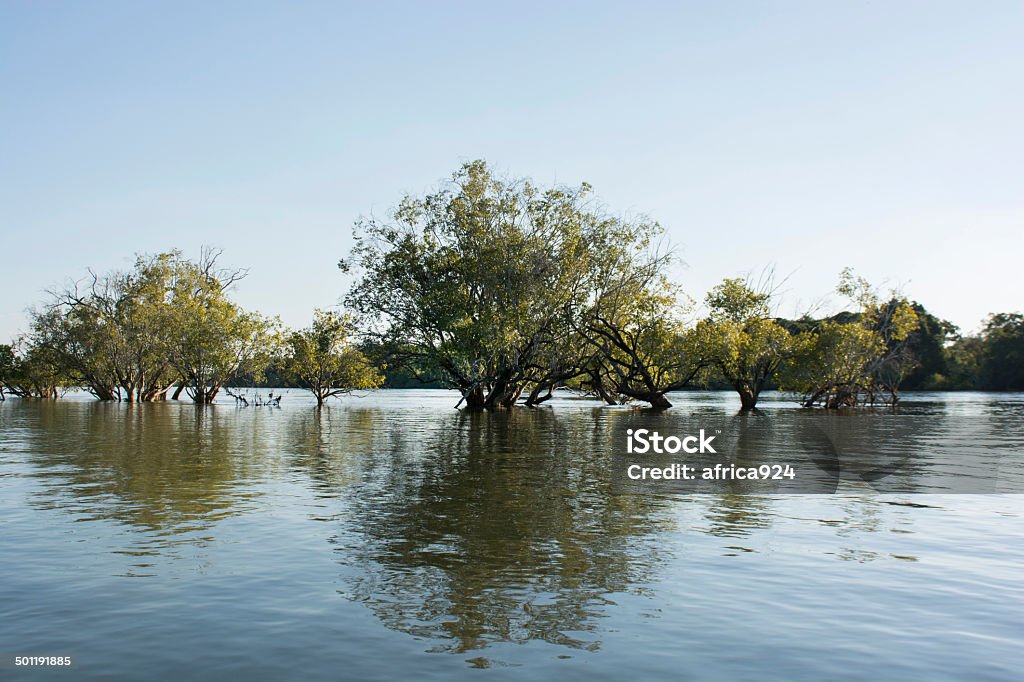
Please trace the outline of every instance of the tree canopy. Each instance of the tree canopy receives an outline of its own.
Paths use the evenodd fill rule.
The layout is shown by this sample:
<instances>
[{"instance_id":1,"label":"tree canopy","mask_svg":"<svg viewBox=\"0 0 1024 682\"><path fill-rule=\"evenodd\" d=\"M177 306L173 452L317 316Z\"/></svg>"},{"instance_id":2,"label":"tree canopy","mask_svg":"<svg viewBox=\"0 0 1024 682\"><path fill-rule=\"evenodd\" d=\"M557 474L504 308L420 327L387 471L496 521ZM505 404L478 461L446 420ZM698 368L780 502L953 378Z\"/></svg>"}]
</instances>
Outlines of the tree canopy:
<instances>
[{"instance_id":1,"label":"tree canopy","mask_svg":"<svg viewBox=\"0 0 1024 682\"><path fill-rule=\"evenodd\" d=\"M353 323L350 316L328 311L316 310L310 327L290 333L287 338L288 352L285 363L286 373L312 392L319 405L323 405L327 398L343 395L354 390L379 388L383 381L383 376L362 352L352 345Z\"/></svg>"},{"instance_id":2,"label":"tree canopy","mask_svg":"<svg viewBox=\"0 0 1024 682\"><path fill-rule=\"evenodd\" d=\"M806 334L792 334L771 316L770 291L757 291L743 279L726 279L711 290L706 297L709 316L697 324L695 333L698 345L703 348L709 361L740 396L742 410L754 409L763 389L774 378L782 363L795 355L802 344L806 343Z\"/></svg>"},{"instance_id":3,"label":"tree canopy","mask_svg":"<svg viewBox=\"0 0 1024 682\"><path fill-rule=\"evenodd\" d=\"M365 219L357 227L355 249L340 267L357 272L359 278L345 301L359 315L365 334L394 351L389 362L414 369L425 364L437 368L447 384L459 390L470 409L510 408L528 388L535 399L545 390L579 376L595 349L587 346L580 320L598 320L593 311L612 280L643 264L660 227L644 220L632 221L608 215L590 198L590 186L539 188L530 181L499 179L481 160L463 165L445 186L422 197L406 196L387 220Z\"/></svg>"},{"instance_id":4,"label":"tree canopy","mask_svg":"<svg viewBox=\"0 0 1024 682\"><path fill-rule=\"evenodd\" d=\"M897 402L901 389L1024 390L1024 314L992 314L978 336L959 336L957 328L894 291L883 296L850 269L842 271L837 291L849 300L852 308L823 319L775 317L772 288L740 278L725 278L703 298L707 313L701 320L675 274L677 260L657 221L609 213L587 184L541 186L529 180L499 176L481 160L463 164L439 189L405 197L384 218L363 218L356 224L354 249L338 264L355 279L345 298L346 311L315 311L311 326L288 332L277 319L244 309L232 297L233 287L247 272L221 266L219 250L203 249L196 259L176 251L138 256L131 268L89 275L53 290L30 315L27 333L0 347L0 397L57 398L69 387L83 387L102 400L145 402L186 396L200 404L212 403L224 387L268 380L307 387L321 406L327 398L358 390L418 382L455 388L468 409L506 409L518 404L541 405L563 387L614 404L638 401L660 410L671 406L670 393L696 385L733 388L744 410L754 408L765 389L782 388L807 406L834 408Z\"/></svg>"}]
</instances>

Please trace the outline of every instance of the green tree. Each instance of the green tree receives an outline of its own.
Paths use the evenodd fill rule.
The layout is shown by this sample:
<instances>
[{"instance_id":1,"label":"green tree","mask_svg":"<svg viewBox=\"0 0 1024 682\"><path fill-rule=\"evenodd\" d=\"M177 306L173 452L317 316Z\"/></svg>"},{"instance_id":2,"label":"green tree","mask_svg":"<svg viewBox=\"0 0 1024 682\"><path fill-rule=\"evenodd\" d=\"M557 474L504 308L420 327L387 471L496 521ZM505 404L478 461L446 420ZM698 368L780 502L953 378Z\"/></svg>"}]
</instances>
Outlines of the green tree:
<instances>
[{"instance_id":1,"label":"green tree","mask_svg":"<svg viewBox=\"0 0 1024 682\"><path fill-rule=\"evenodd\" d=\"M0 346L0 371L3 375L3 384L7 392L19 398L57 399L71 383L58 362L55 354L47 348L33 343L31 337L22 337L12 346Z\"/></svg>"},{"instance_id":2,"label":"green tree","mask_svg":"<svg viewBox=\"0 0 1024 682\"><path fill-rule=\"evenodd\" d=\"M940 388L961 390L966 389L980 390L984 384L982 379L983 365L985 358L986 344L984 339L980 336L965 336L957 338L946 350L945 359L947 370L947 379Z\"/></svg>"},{"instance_id":3,"label":"green tree","mask_svg":"<svg viewBox=\"0 0 1024 682\"><path fill-rule=\"evenodd\" d=\"M258 379L278 351L280 340L277 321L256 313L246 312L228 298L226 289L241 276L238 271L223 270L217 267L218 252L207 251L198 262L181 260L173 263L173 282L168 294L168 305L163 308L163 325L168 331L168 358L192 400L204 404L213 402L220 390L233 380L244 377Z\"/></svg>"},{"instance_id":4,"label":"green tree","mask_svg":"<svg viewBox=\"0 0 1024 682\"><path fill-rule=\"evenodd\" d=\"M17 358L13 346L9 344L0 344L0 401L6 400L5 391L15 378L17 370Z\"/></svg>"},{"instance_id":5,"label":"green tree","mask_svg":"<svg viewBox=\"0 0 1024 682\"><path fill-rule=\"evenodd\" d=\"M288 374L313 393L320 407L328 397L343 395L354 390L379 388L383 381L383 376L370 362L367 357L349 342L354 330L351 317L317 309L312 325L305 329L293 332L287 338L288 351L285 367Z\"/></svg>"},{"instance_id":6,"label":"green tree","mask_svg":"<svg viewBox=\"0 0 1024 682\"><path fill-rule=\"evenodd\" d=\"M742 279L726 279L707 294L706 303L710 310L709 318L699 321L695 334L708 359L740 396L742 410L754 409L764 386L774 378L781 364L797 352L803 337L793 337L771 314L769 292L755 290Z\"/></svg>"},{"instance_id":7,"label":"green tree","mask_svg":"<svg viewBox=\"0 0 1024 682\"><path fill-rule=\"evenodd\" d=\"M580 330L597 352L586 366L588 378L585 384L608 403L638 400L646 402L656 409L666 409L673 406L665 394L688 386L705 367L706 362L691 330L686 329L684 319L688 308L681 292L668 281L664 271L671 258L668 253L650 258L645 264L633 259L595 293L593 307L584 315Z\"/></svg>"},{"instance_id":8,"label":"green tree","mask_svg":"<svg viewBox=\"0 0 1024 682\"><path fill-rule=\"evenodd\" d=\"M981 360L980 375L982 387L989 390L1024 390L1024 315L1017 313L998 313L990 316L982 332L983 348Z\"/></svg>"},{"instance_id":9,"label":"green tree","mask_svg":"<svg viewBox=\"0 0 1024 682\"><path fill-rule=\"evenodd\" d=\"M881 300L870 284L847 268L841 274L837 291L846 296L858 307L858 312L841 314L820 323L798 355L784 379L784 387L801 394L801 403L806 406L822 405L830 409L880 403L894 404L898 399L900 383L916 362L910 348L911 335L918 329L918 317L912 305L904 298L892 293L887 301Z\"/></svg>"},{"instance_id":10,"label":"green tree","mask_svg":"<svg viewBox=\"0 0 1024 682\"><path fill-rule=\"evenodd\" d=\"M97 397L104 400L116 399L117 384L114 368L116 360L103 352L106 339L114 335L113 331L107 327L102 317L94 311L83 306L69 306L58 300L53 300L43 307L32 312L25 356L43 357L73 385L83 386Z\"/></svg>"},{"instance_id":11,"label":"green tree","mask_svg":"<svg viewBox=\"0 0 1024 682\"><path fill-rule=\"evenodd\" d=\"M32 321L36 344L52 351L74 382L84 386L102 400L150 401L163 399L177 377L169 363L167 343L172 331L166 327L167 295L175 280L177 264L181 262L180 252L172 252L150 257L139 256L132 271L113 271L102 275L91 272L86 282L78 282L50 293L50 300L42 310L34 315Z\"/></svg>"},{"instance_id":12,"label":"green tree","mask_svg":"<svg viewBox=\"0 0 1024 682\"><path fill-rule=\"evenodd\" d=\"M643 242L657 229L655 225L609 217L593 206L588 185L542 189L525 180L506 180L496 177L481 160L464 165L444 188L423 197L406 197L388 220L366 219L357 224L356 247L340 267L358 271L359 277L346 299L348 307L358 313L371 342L394 351L387 363L394 367L436 367L446 384L458 389L469 409L496 409L512 407L526 390L538 400L552 387L577 375L578 330L573 323L592 302L589 298L597 280L610 274L609 255Z\"/></svg>"},{"instance_id":13,"label":"green tree","mask_svg":"<svg viewBox=\"0 0 1024 682\"><path fill-rule=\"evenodd\" d=\"M204 248L198 260L187 260L177 251L137 258L134 269L101 274L90 272L90 278L51 292L49 301L33 315L24 358L37 368L52 367L67 384L84 386L101 400L151 401L163 399L175 382L180 385L175 397L186 387L195 402L211 402L225 383L243 376L258 376L276 348L275 322L244 311L228 299L226 292L246 271L222 269L216 265L220 252Z\"/></svg>"},{"instance_id":14,"label":"green tree","mask_svg":"<svg viewBox=\"0 0 1024 682\"><path fill-rule=\"evenodd\" d=\"M916 364L908 373L902 384L905 390L927 390L945 388L950 384L949 374L951 370L947 348L948 343L957 336L957 327L950 322L937 318L926 310L924 306L917 302L912 302L911 305L918 318L918 326L908 339L909 348Z\"/></svg>"}]
</instances>

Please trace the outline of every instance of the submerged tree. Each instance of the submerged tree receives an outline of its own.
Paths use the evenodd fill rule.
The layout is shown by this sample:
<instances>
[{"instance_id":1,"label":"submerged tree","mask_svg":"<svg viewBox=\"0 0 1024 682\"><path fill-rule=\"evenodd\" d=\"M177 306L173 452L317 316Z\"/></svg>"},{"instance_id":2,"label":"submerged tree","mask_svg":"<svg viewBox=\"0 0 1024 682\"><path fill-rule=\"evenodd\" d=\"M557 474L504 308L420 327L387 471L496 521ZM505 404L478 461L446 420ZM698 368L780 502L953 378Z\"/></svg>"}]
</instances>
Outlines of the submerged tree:
<instances>
[{"instance_id":1,"label":"submerged tree","mask_svg":"<svg viewBox=\"0 0 1024 682\"><path fill-rule=\"evenodd\" d=\"M198 403L211 403L222 388L232 380L241 377L258 378L276 353L279 345L278 322L256 313L246 312L228 298L226 290L244 275L244 271L221 269L217 263L220 252L206 250L198 262L178 261L172 263L173 283L169 290L164 323L170 331L168 341L168 358L191 399Z\"/></svg>"},{"instance_id":2,"label":"submerged tree","mask_svg":"<svg viewBox=\"0 0 1024 682\"><path fill-rule=\"evenodd\" d=\"M47 348L56 355L74 383L84 386L101 400L149 401L163 399L177 377L168 359L168 342L174 331L167 326L167 294L175 279L175 264L180 262L180 254L174 252L151 257L139 257L131 271L116 271L101 275L91 271L88 279L51 292L50 300L42 310L33 315L34 346Z\"/></svg>"},{"instance_id":3,"label":"submerged tree","mask_svg":"<svg viewBox=\"0 0 1024 682\"><path fill-rule=\"evenodd\" d=\"M699 322L695 332L700 346L705 349L708 359L739 395L743 411L753 409L765 385L774 378L781 364L796 353L805 336L792 336L772 315L770 305L771 293L766 290L756 290L742 279L726 279L707 294L706 303L711 311L709 317Z\"/></svg>"},{"instance_id":4,"label":"submerged tree","mask_svg":"<svg viewBox=\"0 0 1024 682\"><path fill-rule=\"evenodd\" d=\"M66 387L70 385L68 378L52 353L47 348L33 345L28 337L23 337L14 344L0 346L0 380L5 392L20 398L57 399Z\"/></svg>"},{"instance_id":5,"label":"submerged tree","mask_svg":"<svg viewBox=\"0 0 1024 682\"><path fill-rule=\"evenodd\" d=\"M437 368L444 382L460 391L469 409L508 409L526 392L537 403L557 385L579 374L579 328L575 323L592 305L596 281L609 275L609 255L648 239L658 226L608 217L589 203L590 187L540 189L527 180L504 180L496 177L481 160L463 165L446 187L424 197L406 197L389 220L366 219L357 224L356 247L341 268L359 270L359 278L347 297L348 306L359 314L370 341L396 351L387 361L393 366Z\"/></svg>"},{"instance_id":6,"label":"submerged tree","mask_svg":"<svg viewBox=\"0 0 1024 682\"><path fill-rule=\"evenodd\" d=\"M11 344L0 344L0 401L6 400L5 391L6 388L15 376L17 368L17 357Z\"/></svg>"},{"instance_id":7,"label":"submerged tree","mask_svg":"<svg viewBox=\"0 0 1024 682\"><path fill-rule=\"evenodd\" d=\"M328 397L343 395L354 390L379 388L384 378L363 353L349 342L354 332L351 317L327 311L316 310L312 326L292 333L287 337L288 355L285 361L286 373L311 391L316 398L319 407Z\"/></svg>"},{"instance_id":8,"label":"submerged tree","mask_svg":"<svg viewBox=\"0 0 1024 682\"><path fill-rule=\"evenodd\" d=\"M47 367L66 386L83 386L101 400L151 401L164 399L173 385L180 385L175 397L185 388L196 402L211 402L226 381L260 373L276 346L275 323L258 315L247 313L229 300L225 291L246 273L241 270L228 270L217 267L219 252L205 248L198 260L187 260L177 251L137 259L132 270L98 274L91 271L87 279L50 292L49 300L31 316L31 331L22 341L21 389L9 388L13 393L24 392L29 375L46 385Z\"/></svg>"},{"instance_id":9,"label":"submerged tree","mask_svg":"<svg viewBox=\"0 0 1024 682\"><path fill-rule=\"evenodd\" d=\"M647 256L641 253L627 254L627 261L598 286L593 298L593 304L580 321L579 328L592 346L598 351L587 366L587 385L607 403L637 400L648 402L655 410L672 407L666 393L684 388L696 378L706 365L702 349L695 343L694 331L686 329L684 322L686 308L680 291L666 279L665 269L671 260L671 254Z\"/></svg>"},{"instance_id":10,"label":"submerged tree","mask_svg":"<svg viewBox=\"0 0 1024 682\"><path fill-rule=\"evenodd\" d=\"M856 314L838 316L819 325L785 379L786 387L799 392L803 406L821 405L830 409L875 403L893 404L898 400L900 382L916 364L910 346L911 336L918 327L918 319L912 304L893 292L888 300L882 301L867 281L854 275L849 268L842 272L838 290L857 304L859 309Z\"/></svg>"}]
</instances>

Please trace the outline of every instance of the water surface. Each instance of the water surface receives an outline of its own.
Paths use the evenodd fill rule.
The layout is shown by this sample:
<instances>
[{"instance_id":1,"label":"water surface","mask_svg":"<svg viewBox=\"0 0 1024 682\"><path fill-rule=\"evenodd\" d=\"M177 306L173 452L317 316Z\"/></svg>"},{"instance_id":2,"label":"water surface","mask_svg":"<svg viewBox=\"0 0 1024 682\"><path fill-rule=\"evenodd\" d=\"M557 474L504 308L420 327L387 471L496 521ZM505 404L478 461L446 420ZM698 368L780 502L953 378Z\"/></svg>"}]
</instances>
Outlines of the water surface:
<instances>
[{"instance_id":1,"label":"water surface","mask_svg":"<svg viewBox=\"0 0 1024 682\"><path fill-rule=\"evenodd\" d=\"M890 480L906 479L906 492L883 492L869 478L841 480L835 494L753 494L741 484L698 495L624 489L607 443L625 425L654 416L562 397L543 409L471 415L451 409L457 399L442 391L383 391L318 410L299 392L288 392L280 408L239 408L229 399L203 409L177 402L149 405L104 404L76 397L50 403L11 400L0 404L0 654L75 656L73 670L2 670L16 679L370 680L487 678L576 679L1019 679L1024 663L1024 499L1018 494L931 494L937 488L914 488L910 460ZM909 396L898 416L807 413L780 399L766 401L761 416L783 440L807 420L831 434L911 428L916 452L954 464L999 457L1001 490L1013 492L1022 468L1024 395L923 394ZM736 422L736 400L731 394L690 393L673 397L677 407L656 419L665 428ZM963 423L983 424L984 439L961 433Z\"/></svg>"}]
</instances>

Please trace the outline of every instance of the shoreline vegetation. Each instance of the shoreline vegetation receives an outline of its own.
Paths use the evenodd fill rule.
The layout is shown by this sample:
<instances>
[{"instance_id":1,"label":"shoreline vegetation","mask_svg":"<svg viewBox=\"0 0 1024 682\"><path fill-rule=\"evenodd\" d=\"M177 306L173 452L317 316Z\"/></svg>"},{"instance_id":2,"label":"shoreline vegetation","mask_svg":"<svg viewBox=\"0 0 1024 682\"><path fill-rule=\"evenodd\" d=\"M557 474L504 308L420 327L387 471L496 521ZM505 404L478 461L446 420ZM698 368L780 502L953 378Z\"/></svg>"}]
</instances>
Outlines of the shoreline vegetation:
<instances>
[{"instance_id":1,"label":"shoreline vegetation","mask_svg":"<svg viewBox=\"0 0 1024 682\"><path fill-rule=\"evenodd\" d=\"M641 403L660 410L672 407L665 394L689 387L735 390L742 410L754 409L764 389L788 391L804 407L837 408L897 403L900 390L1024 390L1024 317L1019 313L993 313L978 336L959 336L957 328L894 290L883 295L848 268L840 273L837 291L849 300L851 309L829 317L786 319L775 316L776 289L769 270L759 279L726 278L705 295L700 311L672 278L677 260L656 221L613 215L594 198L590 185L541 187L528 180L497 178L482 160L463 165L436 192L404 198L386 219L364 218L355 224L355 247L338 266L356 279L339 311L316 310L309 328L285 331L278 319L242 309L229 294L248 271L222 267L219 250L204 248L196 260L176 251L138 257L132 270L89 274L86 279L52 290L30 314L29 331L0 349L0 398L55 399L70 387L84 387L99 400L147 402L186 398L205 405L232 386L276 386L308 388L319 404L352 391L416 385L459 389L463 410L496 410L541 405L563 387L608 404Z\"/></svg>"}]
</instances>

